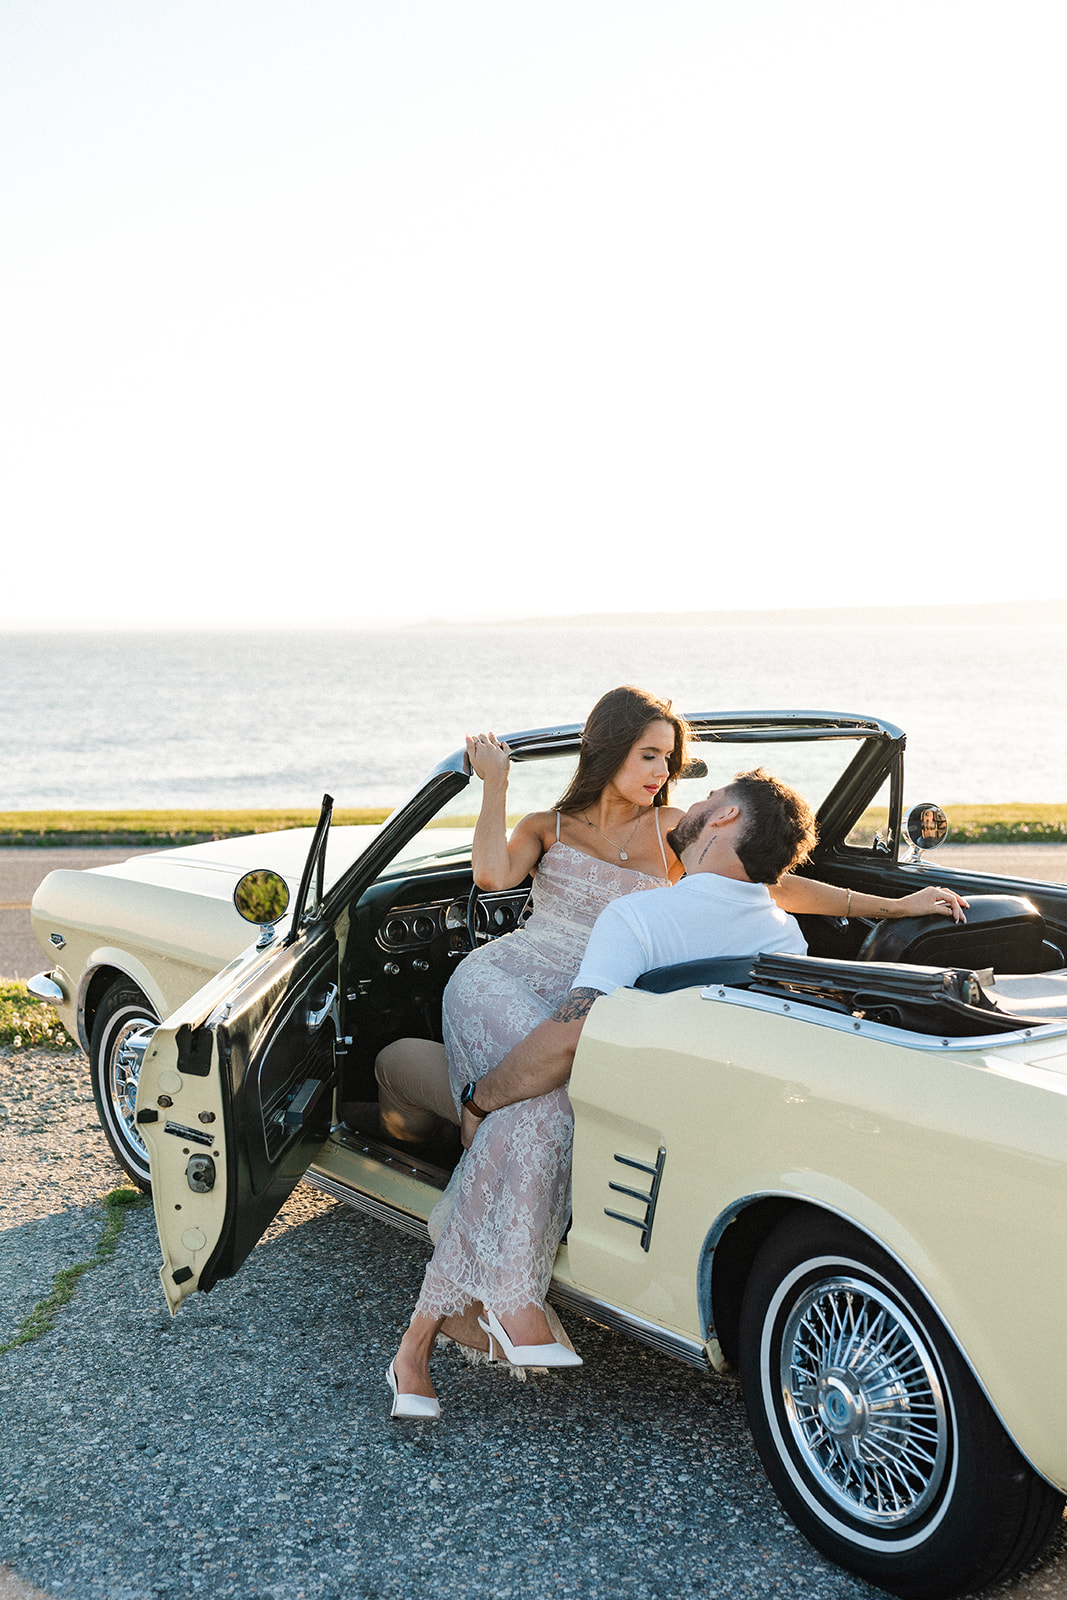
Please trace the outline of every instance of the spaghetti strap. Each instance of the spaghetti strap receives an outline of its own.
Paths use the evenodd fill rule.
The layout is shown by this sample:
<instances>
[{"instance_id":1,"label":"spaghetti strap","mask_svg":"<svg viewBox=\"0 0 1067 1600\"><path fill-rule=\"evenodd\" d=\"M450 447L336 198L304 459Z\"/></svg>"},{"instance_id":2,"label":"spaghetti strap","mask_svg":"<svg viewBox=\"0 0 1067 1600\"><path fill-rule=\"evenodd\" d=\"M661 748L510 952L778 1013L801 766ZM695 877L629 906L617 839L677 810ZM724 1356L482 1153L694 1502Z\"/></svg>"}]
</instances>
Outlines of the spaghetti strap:
<instances>
[{"instance_id":1,"label":"spaghetti strap","mask_svg":"<svg viewBox=\"0 0 1067 1600\"><path fill-rule=\"evenodd\" d=\"M664 876L669 878L669 870L666 858L663 841L660 830L659 815L659 808L654 806L654 819L664 867Z\"/></svg>"},{"instance_id":2,"label":"spaghetti strap","mask_svg":"<svg viewBox=\"0 0 1067 1600\"><path fill-rule=\"evenodd\" d=\"M556 841L557 843L561 842L560 839L561 813L557 808L555 815L556 815Z\"/></svg>"}]
</instances>

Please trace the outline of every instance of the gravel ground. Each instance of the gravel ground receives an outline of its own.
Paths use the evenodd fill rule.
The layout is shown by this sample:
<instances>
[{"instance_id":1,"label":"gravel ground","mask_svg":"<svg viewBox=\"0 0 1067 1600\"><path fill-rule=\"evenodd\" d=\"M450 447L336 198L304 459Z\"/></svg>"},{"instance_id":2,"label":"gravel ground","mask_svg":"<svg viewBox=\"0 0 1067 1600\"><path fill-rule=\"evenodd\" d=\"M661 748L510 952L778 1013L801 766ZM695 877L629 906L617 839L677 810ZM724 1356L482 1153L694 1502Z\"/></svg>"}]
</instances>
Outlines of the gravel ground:
<instances>
[{"instance_id":1,"label":"gravel ground","mask_svg":"<svg viewBox=\"0 0 1067 1600\"><path fill-rule=\"evenodd\" d=\"M72 1600L153 1600L154 1595L303 1600L472 1597L748 1600L874 1600L880 1592L823 1562L781 1513L749 1441L739 1388L576 1319L569 1326L587 1366L518 1383L504 1372L467 1366L453 1346L435 1359L445 1417L438 1423L390 1424L383 1373L421 1278L427 1247L301 1186L239 1274L169 1318L158 1283L158 1250L150 1208L132 1210L113 1256L85 1274L48 1333L1 1356L0 1600L26 1600L40 1591ZM29 1308L51 1291L54 1272L92 1256L104 1225L100 1198L120 1182L95 1119L81 1054L21 1053L0 1058L0 1323L0 1343L8 1340ZM1038 1570L997 1595L1046 1600L1067 1596L1067 1537L1061 1532Z\"/></svg>"}]
</instances>

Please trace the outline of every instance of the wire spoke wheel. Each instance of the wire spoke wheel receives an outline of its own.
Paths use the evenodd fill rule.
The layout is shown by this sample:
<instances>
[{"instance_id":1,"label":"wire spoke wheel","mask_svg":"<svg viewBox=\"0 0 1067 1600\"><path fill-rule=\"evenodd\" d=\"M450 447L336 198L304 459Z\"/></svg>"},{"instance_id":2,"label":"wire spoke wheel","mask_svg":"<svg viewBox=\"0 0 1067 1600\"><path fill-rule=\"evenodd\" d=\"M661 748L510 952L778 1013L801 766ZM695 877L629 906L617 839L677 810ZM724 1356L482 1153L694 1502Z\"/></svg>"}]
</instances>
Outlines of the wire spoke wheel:
<instances>
[{"instance_id":1,"label":"wire spoke wheel","mask_svg":"<svg viewBox=\"0 0 1067 1600\"><path fill-rule=\"evenodd\" d=\"M146 1160L148 1153L137 1127L135 1118L136 1100L142 1056L142 1051L132 1049L131 1040L142 1034L146 1023L145 1019L135 1019L125 1022L113 1033L106 1061L105 1089L111 1109L111 1116L116 1127L121 1129L125 1142L141 1157Z\"/></svg>"},{"instance_id":2,"label":"wire spoke wheel","mask_svg":"<svg viewBox=\"0 0 1067 1600\"><path fill-rule=\"evenodd\" d=\"M814 1545L842 1565L906 1600L941 1600L1007 1579L1033 1558L1058 1522L1064 1497L1025 1462L997 1418L936 1311L912 1277L870 1239L833 1215L804 1210L784 1220L765 1239L748 1274L737 1332L741 1377L752 1434L765 1469L785 1509Z\"/></svg>"},{"instance_id":3,"label":"wire spoke wheel","mask_svg":"<svg viewBox=\"0 0 1067 1600\"><path fill-rule=\"evenodd\" d=\"M787 1319L780 1349L779 1372L786 1413L795 1443L810 1472L832 1499L863 1522L882 1527L902 1526L926 1513L943 1480L949 1452L950 1422L933 1354L912 1321L883 1293L856 1278L836 1277L812 1285L802 1293Z\"/></svg>"},{"instance_id":4,"label":"wire spoke wheel","mask_svg":"<svg viewBox=\"0 0 1067 1600\"><path fill-rule=\"evenodd\" d=\"M99 1118L112 1150L122 1167L139 1186L147 1190L151 1181L148 1153L136 1123L136 1099L143 1052L134 1042L146 1030L155 1028L159 1020L147 998L128 980L118 980L105 994L93 1023L90 1054L92 1085Z\"/></svg>"}]
</instances>

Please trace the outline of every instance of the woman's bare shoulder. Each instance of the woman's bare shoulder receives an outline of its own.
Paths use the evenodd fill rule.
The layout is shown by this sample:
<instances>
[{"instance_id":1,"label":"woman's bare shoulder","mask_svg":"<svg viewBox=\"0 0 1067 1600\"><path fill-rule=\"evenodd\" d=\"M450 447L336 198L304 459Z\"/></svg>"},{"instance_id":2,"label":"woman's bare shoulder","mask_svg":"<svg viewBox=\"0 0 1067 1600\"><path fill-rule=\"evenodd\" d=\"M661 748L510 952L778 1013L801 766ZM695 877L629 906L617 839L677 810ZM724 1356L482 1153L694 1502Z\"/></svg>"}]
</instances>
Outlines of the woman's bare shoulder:
<instances>
[{"instance_id":1,"label":"woman's bare shoulder","mask_svg":"<svg viewBox=\"0 0 1067 1600\"><path fill-rule=\"evenodd\" d=\"M521 818L512 831L511 838L536 838L544 842L548 840L555 841L556 833L556 811L540 811L527 814Z\"/></svg>"}]
</instances>

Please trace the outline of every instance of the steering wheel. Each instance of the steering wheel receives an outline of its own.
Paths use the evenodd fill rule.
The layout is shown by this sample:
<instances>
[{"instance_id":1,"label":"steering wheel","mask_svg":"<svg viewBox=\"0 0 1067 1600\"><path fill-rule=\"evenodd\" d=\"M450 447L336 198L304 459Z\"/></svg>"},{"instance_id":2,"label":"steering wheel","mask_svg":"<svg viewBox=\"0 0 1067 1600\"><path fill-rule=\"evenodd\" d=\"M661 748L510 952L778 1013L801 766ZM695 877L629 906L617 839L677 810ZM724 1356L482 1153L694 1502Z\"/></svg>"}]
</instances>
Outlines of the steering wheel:
<instances>
[{"instance_id":1,"label":"steering wheel","mask_svg":"<svg viewBox=\"0 0 1067 1600\"><path fill-rule=\"evenodd\" d=\"M466 916L466 927L471 950L494 939L523 926L531 905L532 887L527 893L522 909L515 915L505 907L501 907L493 915L493 919L499 924L495 932L487 915L484 931L479 929L477 915L481 892L477 884L473 882L467 899Z\"/></svg>"},{"instance_id":2,"label":"steering wheel","mask_svg":"<svg viewBox=\"0 0 1067 1600\"><path fill-rule=\"evenodd\" d=\"M466 927L471 950L475 950L480 944L488 942L490 935L487 929L480 937L477 926L477 911L480 895L480 889L476 882L473 882L467 899L466 916Z\"/></svg>"}]
</instances>

